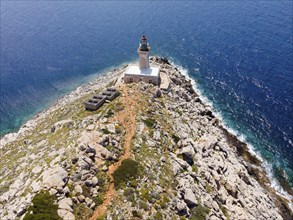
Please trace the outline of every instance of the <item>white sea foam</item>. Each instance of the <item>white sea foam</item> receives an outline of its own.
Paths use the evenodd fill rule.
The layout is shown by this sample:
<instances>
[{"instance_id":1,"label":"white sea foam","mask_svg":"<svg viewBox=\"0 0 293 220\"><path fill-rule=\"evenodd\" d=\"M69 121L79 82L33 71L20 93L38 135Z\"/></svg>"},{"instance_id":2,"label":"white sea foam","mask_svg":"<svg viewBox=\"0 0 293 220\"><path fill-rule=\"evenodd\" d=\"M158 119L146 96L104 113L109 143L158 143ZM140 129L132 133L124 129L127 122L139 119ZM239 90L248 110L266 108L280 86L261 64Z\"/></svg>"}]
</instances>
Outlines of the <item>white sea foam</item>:
<instances>
[{"instance_id":1,"label":"white sea foam","mask_svg":"<svg viewBox=\"0 0 293 220\"><path fill-rule=\"evenodd\" d=\"M223 127L230 133L236 136L241 141L246 143L248 147L250 153L255 156L262 162L262 166L263 166L266 172L271 183L271 186L278 194L283 196L288 199L289 206L293 211L293 201L292 203L293 196L292 196L285 191L274 176L273 174L272 167L267 161L262 158L260 154L256 151L253 145L248 141L246 136L238 131L230 127L221 114L214 106L212 102L205 96L199 88L195 80L188 74L188 70L183 67L179 65L174 63L171 58L170 63L174 66L178 68L183 75L188 79L190 79L194 89L199 96L202 101L207 105L211 107L212 111L214 114L220 121Z\"/></svg>"}]
</instances>

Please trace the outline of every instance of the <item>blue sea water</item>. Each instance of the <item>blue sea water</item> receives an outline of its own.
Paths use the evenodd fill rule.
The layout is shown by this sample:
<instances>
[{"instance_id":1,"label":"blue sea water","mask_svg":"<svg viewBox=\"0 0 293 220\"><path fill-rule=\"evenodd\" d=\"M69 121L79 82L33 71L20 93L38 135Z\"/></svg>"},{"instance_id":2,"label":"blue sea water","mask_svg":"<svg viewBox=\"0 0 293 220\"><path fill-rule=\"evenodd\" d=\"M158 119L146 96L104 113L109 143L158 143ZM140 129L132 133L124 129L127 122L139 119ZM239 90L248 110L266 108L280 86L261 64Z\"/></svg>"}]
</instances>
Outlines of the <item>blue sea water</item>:
<instances>
[{"instance_id":1,"label":"blue sea water","mask_svg":"<svg viewBox=\"0 0 293 220\"><path fill-rule=\"evenodd\" d=\"M195 80L201 92L212 102L214 107L222 116L227 125L247 140L269 165L275 177L293 189L293 78L292 1L207 1L185 2L123 2L63 1L1 1L1 62L0 131L2 135L15 130L23 123L35 114L51 104L54 100L97 75L107 68L114 67L137 59L136 51L140 34L147 34L152 48L152 54L167 57L187 70L190 77Z\"/></svg>"}]
</instances>

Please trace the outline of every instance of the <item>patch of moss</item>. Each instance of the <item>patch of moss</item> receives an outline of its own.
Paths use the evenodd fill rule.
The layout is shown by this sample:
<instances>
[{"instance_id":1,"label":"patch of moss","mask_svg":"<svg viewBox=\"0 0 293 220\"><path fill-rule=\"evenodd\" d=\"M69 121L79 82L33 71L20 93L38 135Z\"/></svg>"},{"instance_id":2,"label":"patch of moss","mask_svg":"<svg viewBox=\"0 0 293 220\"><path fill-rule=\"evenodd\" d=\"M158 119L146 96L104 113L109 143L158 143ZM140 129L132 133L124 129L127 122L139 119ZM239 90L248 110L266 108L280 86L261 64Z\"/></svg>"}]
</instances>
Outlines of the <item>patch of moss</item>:
<instances>
[{"instance_id":1,"label":"patch of moss","mask_svg":"<svg viewBox=\"0 0 293 220\"><path fill-rule=\"evenodd\" d=\"M114 175L113 173L114 181L114 185L116 189L118 189L123 186L125 186L127 182L136 179L140 174L140 170L141 168L138 162L131 159L127 159L125 160L124 160L119 168L115 170Z\"/></svg>"},{"instance_id":2,"label":"patch of moss","mask_svg":"<svg viewBox=\"0 0 293 220\"><path fill-rule=\"evenodd\" d=\"M56 196L54 195L50 195L48 191L42 191L34 197L32 201L33 205L34 206L29 207L28 211L24 218L24 220L61 220L57 213L58 205L55 204Z\"/></svg>"}]
</instances>

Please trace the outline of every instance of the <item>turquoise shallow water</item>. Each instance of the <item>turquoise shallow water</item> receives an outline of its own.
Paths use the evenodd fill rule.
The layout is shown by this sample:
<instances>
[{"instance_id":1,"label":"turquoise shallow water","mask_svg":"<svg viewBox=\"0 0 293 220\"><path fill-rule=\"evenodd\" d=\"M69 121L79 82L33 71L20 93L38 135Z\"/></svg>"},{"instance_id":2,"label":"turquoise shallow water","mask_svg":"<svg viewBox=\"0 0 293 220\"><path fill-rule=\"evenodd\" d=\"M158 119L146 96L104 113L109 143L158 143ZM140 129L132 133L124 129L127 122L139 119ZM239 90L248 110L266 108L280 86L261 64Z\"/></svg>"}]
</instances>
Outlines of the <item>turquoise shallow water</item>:
<instances>
[{"instance_id":1,"label":"turquoise shallow water","mask_svg":"<svg viewBox=\"0 0 293 220\"><path fill-rule=\"evenodd\" d=\"M277 179L287 183L292 189L293 183L293 106L292 7L292 1L282 1L242 2L238 1L186 2L104 2L40 1L1 1L1 63L0 131L2 135L17 129L20 125L37 112L50 105L54 100L87 81L107 68L115 67L136 59L136 51L140 34L147 34L152 48L152 54L167 57L187 70L190 77L196 80L199 89L213 104L215 108L222 116L227 125L245 138L264 159Z\"/></svg>"}]
</instances>

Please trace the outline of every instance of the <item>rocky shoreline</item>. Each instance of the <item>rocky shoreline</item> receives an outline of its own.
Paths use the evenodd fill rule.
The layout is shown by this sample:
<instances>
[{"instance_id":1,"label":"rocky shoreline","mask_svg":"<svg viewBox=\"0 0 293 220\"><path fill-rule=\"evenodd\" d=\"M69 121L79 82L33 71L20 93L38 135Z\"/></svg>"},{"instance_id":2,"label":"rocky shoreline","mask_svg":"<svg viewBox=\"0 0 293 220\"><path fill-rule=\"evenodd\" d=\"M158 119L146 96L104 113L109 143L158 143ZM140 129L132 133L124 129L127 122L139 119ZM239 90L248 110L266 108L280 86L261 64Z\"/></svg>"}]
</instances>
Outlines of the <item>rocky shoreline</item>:
<instances>
[{"instance_id":1,"label":"rocky shoreline","mask_svg":"<svg viewBox=\"0 0 293 220\"><path fill-rule=\"evenodd\" d=\"M119 180L119 172L128 172L118 169L114 172L115 194L100 219L292 219L293 215L286 199L279 195L271 188L269 180L259 160L249 152L247 145L225 129L220 120L216 118L211 109L198 95L194 90L191 81L184 76L179 69L171 65L167 59L152 57L151 62L159 64L162 70L170 77L171 83L168 91L162 91L157 87L141 82L137 84L120 84L119 79L126 67L121 68L100 77L95 81L72 92L56 102L52 107L41 113L21 127L18 133L9 134L1 138L0 197L0 219L22 219L30 213L33 199L40 192L46 192L55 197L56 211L62 219L89 219L96 209L107 199L110 181L108 169L124 155L127 134L130 126L134 126L135 132L131 140L131 154L128 160L139 167L134 175L124 175L130 178ZM92 95L111 85L121 90L121 95L95 112L84 111L82 102ZM124 115L131 115L136 119L127 124L130 118L120 118Z\"/></svg>"}]
</instances>

